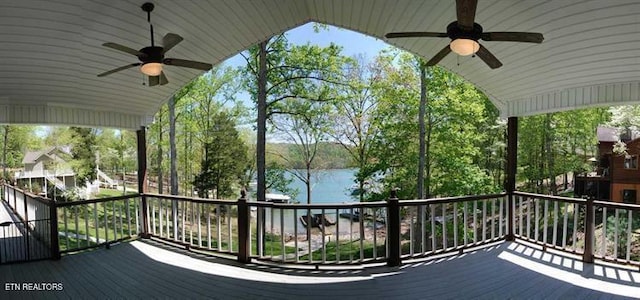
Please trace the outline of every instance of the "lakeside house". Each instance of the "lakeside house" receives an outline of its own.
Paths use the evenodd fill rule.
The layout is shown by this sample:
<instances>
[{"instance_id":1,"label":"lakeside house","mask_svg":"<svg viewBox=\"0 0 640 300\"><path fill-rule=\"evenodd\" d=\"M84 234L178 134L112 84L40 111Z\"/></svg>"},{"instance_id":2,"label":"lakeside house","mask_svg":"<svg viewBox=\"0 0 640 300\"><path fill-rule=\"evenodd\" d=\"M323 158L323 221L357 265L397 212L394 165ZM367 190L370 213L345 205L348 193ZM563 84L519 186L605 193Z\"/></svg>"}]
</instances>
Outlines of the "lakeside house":
<instances>
[{"instance_id":1,"label":"lakeside house","mask_svg":"<svg viewBox=\"0 0 640 300\"><path fill-rule=\"evenodd\" d=\"M51 147L41 150L26 152L22 161L24 169L14 174L17 184L23 186L28 187L31 191L47 193L53 186L61 191L76 186L76 175L68 161L70 153L61 147Z\"/></svg>"},{"instance_id":2,"label":"lakeside house","mask_svg":"<svg viewBox=\"0 0 640 300\"><path fill-rule=\"evenodd\" d=\"M638 167L638 158L640 154L640 137L629 130L600 126L597 130L598 146L596 159L591 160L595 163L595 171L581 176L576 176L575 185L575 195L578 197L588 196L596 199L633 204L638 204L638 192L640 189L640 170ZM626 153L614 153L614 145L619 141L624 142L627 146Z\"/></svg>"}]
</instances>

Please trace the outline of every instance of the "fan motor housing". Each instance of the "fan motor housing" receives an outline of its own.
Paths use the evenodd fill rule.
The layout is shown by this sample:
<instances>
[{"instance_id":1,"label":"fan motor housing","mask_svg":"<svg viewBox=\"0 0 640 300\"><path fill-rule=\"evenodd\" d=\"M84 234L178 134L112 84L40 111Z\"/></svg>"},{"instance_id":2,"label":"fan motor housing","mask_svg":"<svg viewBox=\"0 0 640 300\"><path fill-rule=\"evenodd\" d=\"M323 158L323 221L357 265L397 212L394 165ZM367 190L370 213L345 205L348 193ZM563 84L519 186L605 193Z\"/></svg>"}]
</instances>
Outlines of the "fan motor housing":
<instances>
[{"instance_id":1,"label":"fan motor housing","mask_svg":"<svg viewBox=\"0 0 640 300\"><path fill-rule=\"evenodd\" d=\"M141 62L145 63L154 62L162 63L164 56L162 52L164 48L160 47L154 46L151 46L140 49L142 50L139 51L145 55L139 55L138 58L139 58Z\"/></svg>"},{"instance_id":2,"label":"fan motor housing","mask_svg":"<svg viewBox=\"0 0 640 300\"><path fill-rule=\"evenodd\" d=\"M457 21L454 21L447 26L447 35L453 40L461 38L466 39L470 39L476 41L478 41L481 37L483 30L482 26L477 23L474 23L473 29L469 30L464 29L459 26Z\"/></svg>"}]
</instances>

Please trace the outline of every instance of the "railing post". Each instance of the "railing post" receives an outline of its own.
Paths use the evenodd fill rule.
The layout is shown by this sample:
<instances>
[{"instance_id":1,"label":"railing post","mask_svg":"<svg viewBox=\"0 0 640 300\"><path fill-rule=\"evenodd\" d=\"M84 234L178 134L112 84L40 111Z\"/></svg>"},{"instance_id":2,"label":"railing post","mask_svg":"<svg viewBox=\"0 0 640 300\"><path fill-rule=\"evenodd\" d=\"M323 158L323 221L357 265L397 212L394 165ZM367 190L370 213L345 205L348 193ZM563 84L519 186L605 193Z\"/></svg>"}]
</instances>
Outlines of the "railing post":
<instances>
[{"instance_id":1,"label":"railing post","mask_svg":"<svg viewBox=\"0 0 640 300\"><path fill-rule=\"evenodd\" d=\"M249 230L250 226L250 216L249 207L247 203L246 192L244 189L241 192L241 196L238 200L237 216L238 240L238 255L237 260L242 263L250 263L251 261L249 243L250 245L250 234Z\"/></svg>"},{"instance_id":2,"label":"railing post","mask_svg":"<svg viewBox=\"0 0 640 300\"><path fill-rule=\"evenodd\" d=\"M593 263L594 261L593 247L594 243L595 220L594 207L594 200L592 197L588 197L586 203L586 211L584 223L585 225L585 241L583 257L583 262L588 263Z\"/></svg>"},{"instance_id":3,"label":"railing post","mask_svg":"<svg viewBox=\"0 0 640 300\"><path fill-rule=\"evenodd\" d=\"M397 197L397 189L392 189L390 193L390 197L387 201L387 211L388 231L388 235L387 239L389 252L387 258L387 266L398 266L401 264L400 225L400 216L399 201Z\"/></svg>"},{"instance_id":4,"label":"railing post","mask_svg":"<svg viewBox=\"0 0 640 300\"><path fill-rule=\"evenodd\" d=\"M56 199L49 202L50 226L50 240L51 246L50 244L51 255L52 259L57 260L61 258L59 246L58 226L57 203Z\"/></svg>"}]
</instances>

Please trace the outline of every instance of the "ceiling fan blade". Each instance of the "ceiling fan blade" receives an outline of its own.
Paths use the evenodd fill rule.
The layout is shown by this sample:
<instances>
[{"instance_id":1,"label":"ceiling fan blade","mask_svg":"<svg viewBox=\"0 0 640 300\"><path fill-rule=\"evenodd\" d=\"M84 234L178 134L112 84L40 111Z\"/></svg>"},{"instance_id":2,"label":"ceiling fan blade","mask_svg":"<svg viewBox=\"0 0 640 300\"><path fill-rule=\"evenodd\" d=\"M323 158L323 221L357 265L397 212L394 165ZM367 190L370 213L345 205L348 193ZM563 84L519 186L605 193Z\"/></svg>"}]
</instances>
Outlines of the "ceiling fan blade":
<instances>
[{"instance_id":1,"label":"ceiling fan blade","mask_svg":"<svg viewBox=\"0 0 640 300\"><path fill-rule=\"evenodd\" d=\"M469 30L473 29L477 5L477 0L456 0L456 9L458 26L464 29L468 29Z\"/></svg>"},{"instance_id":2,"label":"ceiling fan blade","mask_svg":"<svg viewBox=\"0 0 640 300\"><path fill-rule=\"evenodd\" d=\"M108 43L101 44L106 47L107 47L124 52L137 56L145 55L143 53L139 51L116 43L112 43L108 42Z\"/></svg>"},{"instance_id":3,"label":"ceiling fan blade","mask_svg":"<svg viewBox=\"0 0 640 300\"><path fill-rule=\"evenodd\" d=\"M475 54L483 60L491 69L495 69L501 67L502 63L487 49L482 45L480 43L480 47L479 49Z\"/></svg>"},{"instance_id":4,"label":"ceiling fan blade","mask_svg":"<svg viewBox=\"0 0 640 300\"><path fill-rule=\"evenodd\" d=\"M163 38L163 49L162 53L164 54L172 48L183 40L184 39L180 36L176 34L171 33L167 33Z\"/></svg>"},{"instance_id":5,"label":"ceiling fan blade","mask_svg":"<svg viewBox=\"0 0 640 300\"><path fill-rule=\"evenodd\" d=\"M163 62L164 64L190 68L202 70L207 71L211 69L213 65L206 63L188 60L172 58L166 58Z\"/></svg>"},{"instance_id":6,"label":"ceiling fan blade","mask_svg":"<svg viewBox=\"0 0 640 300\"><path fill-rule=\"evenodd\" d=\"M108 71L97 75L98 77L102 77L124 70L137 66L138 66L142 63L135 63L127 65Z\"/></svg>"},{"instance_id":7,"label":"ceiling fan blade","mask_svg":"<svg viewBox=\"0 0 640 300\"><path fill-rule=\"evenodd\" d=\"M443 58L451 52L451 49L449 45L446 45L445 48L444 48L440 51L432 58L426 63L427 66L431 66L435 65L440 62Z\"/></svg>"},{"instance_id":8,"label":"ceiling fan blade","mask_svg":"<svg viewBox=\"0 0 640 300\"><path fill-rule=\"evenodd\" d=\"M159 80L159 84L161 85L165 85L168 84L168 80L164 72L161 72Z\"/></svg>"},{"instance_id":9,"label":"ceiling fan blade","mask_svg":"<svg viewBox=\"0 0 640 300\"><path fill-rule=\"evenodd\" d=\"M522 42L537 43L541 43L545 39L541 33L519 32L484 32L481 36L482 39L486 41L505 41Z\"/></svg>"},{"instance_id":10,"label":"ceiling fan blade","mask_svg":"<svg viewBox=\"0 0 640 300\"><path fill-rule=\"evenodd\" d=\"M402 38L421 37L447 37L449 36L445 33L427 32L391 32L393 33L388 33L384 36L387 38Z\"/></svg>"}]
</instances>

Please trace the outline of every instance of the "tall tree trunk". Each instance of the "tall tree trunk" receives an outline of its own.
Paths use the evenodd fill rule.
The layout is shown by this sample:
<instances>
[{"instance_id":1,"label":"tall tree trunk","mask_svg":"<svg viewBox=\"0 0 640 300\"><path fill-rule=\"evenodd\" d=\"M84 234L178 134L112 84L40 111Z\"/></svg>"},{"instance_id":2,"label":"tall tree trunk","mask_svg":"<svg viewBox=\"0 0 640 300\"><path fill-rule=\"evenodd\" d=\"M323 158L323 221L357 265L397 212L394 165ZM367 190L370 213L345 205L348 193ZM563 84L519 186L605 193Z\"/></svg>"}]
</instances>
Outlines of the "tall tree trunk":
<instances>
[{"instance_id":1,"label":"tall tree trunk","mask_svg":"<svg viewBox=\"0 0 640 300\"><path fill-rule=\"evenodd\" d=\"M545 138L544 143L545 147L545 151L547 162L548 173L549 181L549 188L552 195L557 195L557 190L556 181L554 171L554 158L552 146L553 138L553 134L551 126L551 114L547 113L545 117Z\"/></svg>"},{"instance_id":2,"label":"tall tree trunk","mask_svg":"<svg viewBox=\"0 0 640 300\"><path fill-rule=\"evenodd\" d=\"M172 95L168 103L169 125L170 161L170 195L178 195L179 190L178 189L177 161L176 136L176 127L175 106L176 102L175 95ZM178 235L178 206L177 201L172 201L171 208L172 206L172 215L174 232L174 236L177 237Z\"/></svg>"},{"instance_id":3,"label":"tall tree trunk","mask_svg":"<svg viewBox=\"0 0 640 300\"><path fill-rule=\"evenodd\" d=\"M426 72L426 66L423 62L419 57L418 60L420 71L420 95L419 114L418 118L419 122L419 156L417 190L417 199L423 199L425 195L424 192L424 183L425 161L426 144L425 137L426 132L425 123L425 114L427 101L426 96L427 91Z\"/></svg>"},{"instance_id":4,"label":"tall tree trunk","mask_svg":"<svg viewBox=\"0 0 640 300\"><path fill-rule=\"evenodd\" d=\"M267 44L269 39L259 43L259 66L257 82L258 93L257 96L257 130L256 153L257 187L257 201L265 201L266 195L266 132L267 102L266 83L267 85ZM257 245L258 255L262 255L264 250L265 238L265 214L264 209L259 208L257 212L257 220L258 232Z\"/></svg>"},{"instance_id":5,"label":"tall tree trunk","mask_svg":"<svg viewBox=\"0 0 640 300\"><path fill-rule=\"evenodd\" d=\"M159 128L158 130L157 161L157 168L158 172L157 177L157 185L159 194L163 194L164 190L163 177L163 171L162 167L163 155L162 143L163 139L162 120L162 111L158 114L159 118L158 123Z\"/></svg>"},{"instance_id":6,"label":"tall tree trunk","mask_svg":"<svg viewBox=\"0 0 640 300\"><path fill-rule=\"evenodd\" d=\"M188 175L189 170L188 165L190 165L189 162L189 142L188 138L189 134L186 132L186 129L183 129L184 141L184 157L183 164L184 162L183 184L183 192L186 197L187 195L187 190L189 178L189 173Z\"/></svg>"},{"instance_id":7,"label":"tall tree trunk","mask_svg":"<svg viewBox=\"0 0 640 300\"><path fill-rule=\"evenodd\" d=\"M430 191L430 162L428 169L426 166L430 158L429 151L427 147L427 131L425 121L428 103L427 94L427 66L421 58L418 58L420 73L420 95L419 114L418 118L419 122L419 158L418 167L417 198L420 199L428 198ZM414 226L414 232L419 232L422 234L415 234L413 242L414 250L419 252L423 247L422 243L423 237L426 233L422 230L424 227L422 222L424 213L426 213L423 206L417 206L416 219ZM431 136L431 125L430 123L428 135L429 143ZM426 169L426 181L425 178L425 170ZM429 115L429 121L431 119Z\"/></svg>"},{"instance_id":8,"label":"tall tree trunk","mask_svg":"<svg viewBox=\"0 0 640 300\"><path fill-rule=\"evenodd\" d=\"M2 170L3 178L8 181L8 175L6 167L7 167L7 158L8 140L9 132L10 130L9 125L5 125L4 128L3 146L2 159Z\"/></svg>"},{"instance_id":9,"label":"tall tree trunk","mask_svg":"<svg viewBox=\"0 0 640 300\"><path fill-rule=\"evenodd\" d=\"M122 147L123 144L124 146L124 135L122 131L120 134L120 144L121 150L119 151L120 157L119 156L120 161L120 165L122 170L123 182L123 195L126 195L126 174L124 158L124 150Z\"/></svg>"},{"instance_id":10,"label":"tall tree trunk","mask_svg":"<svg viewBox=\"0 0 640 300\"><path fill-rule=\"evenodd\" d=\"M258 201L264 201L266 192L266 178L265 174L266 168L266 159L265 155L266 149L266 131L267 101L266 97L267 71L267 46L268 40L260 42L259 59L258 82L257 109L257 143L256 147L257 181L257 197Z\"/></svg>"},{"instance_id":11,"label":"tall tree trunk","mask_svg":"<svg viewBox=\"0 0 640 300\"><path fill-rule=\"evenodd\" d=\"M311 191L312 193L311 184L311 168L310 164L307 163L306 166L306 175L305 180L306 186L307 200L307 204L311 204Z\"/></svg>"},{"instance_id":12,"label":"tall tree trunk","mask_svg":"<svg viewBox=\"0 0 640 300\"><path fill-rule=\"evenodd\" d=\"M178 195L179 191L178 181L177 166L177 160L176 137L176 124L175 109L176 101L175 96L172 96L168 103L169 121L170 129L169 127L170 159L170 183L171 187L170 194L173 195Z\"/></svg>"}]
</instances>

